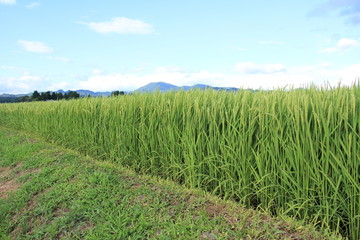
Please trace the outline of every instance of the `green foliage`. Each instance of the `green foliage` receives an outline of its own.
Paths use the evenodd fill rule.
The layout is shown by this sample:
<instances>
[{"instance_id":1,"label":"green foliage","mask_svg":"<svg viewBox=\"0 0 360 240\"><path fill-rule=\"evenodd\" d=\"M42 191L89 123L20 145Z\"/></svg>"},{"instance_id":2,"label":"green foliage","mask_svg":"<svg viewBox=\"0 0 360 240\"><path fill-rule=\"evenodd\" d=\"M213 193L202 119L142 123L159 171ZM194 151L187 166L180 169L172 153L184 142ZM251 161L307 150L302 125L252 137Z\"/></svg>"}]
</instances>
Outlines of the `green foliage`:
<instances>
[{"instance_id":1,"label":"green foliage","mask_svg":"<svg viewBox=\"0 0 360 240\"><path fill-rule=\"evenodd\" d=\"M68 99L66 100L72 99L76 99L80 97L80 93L79 95L76 91L70 91L63 94L61 92L57 93L58 92L52 92L48 91L39 93L35 90L32 95L31 98L32 101L40 101L55 100Z\"/></svg>"},{"instance_id":2,"label":"green foliage","mask_svg":"<svg viewBox=\"0 0 360 240\"><path fill-rule=\"evenodd\" d=\"M246 239L337 239L341 239L334 235L317 233L313 227L301 225L297 222L271 218L266 214L243 208L236 203L222 200L195 190L187 189L172 182L139 175L114 163L92 159L71 151L41 141L11 130L0 128L0 143L2 147L0 153L0 186L4 183L17 183L20 187L6 198L0 198L0 239L7 239Z\"/></svg>"},{"instance_id":3,"label":"green foliage","mask_svg":"<svg viewBox=\"0 0 360 240\"><path fill-rule=\"evenodd\" d=\"M113 159L114 161L143 173L149 173L173 180L191 187L197 187L221 196L235 199L249 206L262 208L277 214L286 214L318 223L319 227L341 233L351 239L357 239L360 235L360 172L360 85L332 89L318 88L286 91L282 90L253 92L244 90L228 93L209 90L199 91L139 94L118 98L95 99L91 98L65 102L54 102L23 104L4 104L0 106L0 122L31 131L70 147L94 156Z\"/></svg>"},{"instance_id":4,"label":"green foliage","mask_svg":"<svg viewBox=\"0 0 360 240\"><path fill-rule=\"evenodd\" d=\"M37 90L35 90L32 95L31 98L34 100L40 100L40 95Z\"/></svg>"},{"instance_id":5,"label":"green foliage","mask_svg":"<svg viewBox=\"0 0 360 240\"><path fill-rule=\"evenodd\" d=\"M76 99L80 97L80 93L79 95L76 91L70 91L64 94L64 96L65 99Z\"/></svg>"},{"instance_id":6,"label":"green foliage","mask_svg":"<svg viewBox=\"0 0 360 240\"><path fill-rule=\"evenodd\" d=\"M10 103L19 102L19 99L15 97L1 97L0 95L0 103Z\"/></svg>"},{"instance_id":7,"label":"green foliage","mask_svg":"<svg viewBox=\"0 0 360 240\"><path fill-rule=\"evenodd\" d=\"M120 91L116 90L118 91L114 91L111 93L111 97L112 96L115 97L113 96L125 95L124 91Z\"/></svg>"}]
</instances>

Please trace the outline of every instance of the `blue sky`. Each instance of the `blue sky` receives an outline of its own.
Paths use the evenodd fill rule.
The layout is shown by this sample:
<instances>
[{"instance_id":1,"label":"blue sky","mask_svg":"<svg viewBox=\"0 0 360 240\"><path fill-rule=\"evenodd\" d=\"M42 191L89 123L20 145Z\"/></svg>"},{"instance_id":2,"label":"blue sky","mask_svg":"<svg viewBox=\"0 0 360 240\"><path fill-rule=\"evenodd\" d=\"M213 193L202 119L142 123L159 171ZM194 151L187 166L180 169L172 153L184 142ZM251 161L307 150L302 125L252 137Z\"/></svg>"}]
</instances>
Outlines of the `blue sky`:
<instances>
[{"instance_id":1,"label":"blue sky","mask_svg":"<svg viewBox=\"0 0 360 240\"><path fill-rule=\"evenodd\" d=\"M360 0L269 1L261 0L244 1L236 0L195 0L167 1L163 0L75 1L45 1L0 0L0 93L25 93L34 91L87 89L97 91L132 90L151 82L163 81L177 85L191 85L199 83L217 86L269 89L288 86L300 87L311 83L321 85L325 83L350 85L360 77Z\"/></svg>"}]
</instances>

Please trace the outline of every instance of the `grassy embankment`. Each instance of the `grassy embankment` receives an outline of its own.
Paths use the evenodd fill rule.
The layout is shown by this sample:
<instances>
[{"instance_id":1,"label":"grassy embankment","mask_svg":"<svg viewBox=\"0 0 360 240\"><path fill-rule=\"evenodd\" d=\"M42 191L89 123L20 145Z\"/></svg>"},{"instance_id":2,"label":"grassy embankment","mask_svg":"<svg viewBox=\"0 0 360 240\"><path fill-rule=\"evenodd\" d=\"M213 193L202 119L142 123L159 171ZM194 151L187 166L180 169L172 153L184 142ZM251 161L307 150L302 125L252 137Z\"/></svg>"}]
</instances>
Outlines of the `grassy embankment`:
<instances>
[{"instance_id":1,"label":"grassy embankment","mask_svg":"<svg viewBox=\"0 0 360 240\"><path fill-rule=\"evenodd\" d=\"M260 92L242 91L234 93L203 91L146 94L99 99L84 99L66 102L27 103L19 104L4 104L0 106L0 121L9 126L30 131L69 147L99 158L108 159L137 171L167 178L192 188L196 187L226 198L234 199L250 207L258 207L277 215L287 214L301 219L305 219L323 229L330 229L352 239L358 239L360 235L360 186L359 182L360 136L360 85L347 88Z\"/></svg>"},{"instance_id":2,"label":"grassy embankment","mask_svg":"<svg viewBox=\"0 0 360 240\"><path fill-rule=\"evenodd\" d=\"M234 202L224 201L197 190L190 190L169 181L139 175L112 162L104 161L100 162L72 151L49 144L16 131L0 127L0 239L166 239L302 239L340 239L336 237L316 232L312 228L293 221L286 221L272 218L265 214L243 208Z\"/></svg>"}]
</instances>

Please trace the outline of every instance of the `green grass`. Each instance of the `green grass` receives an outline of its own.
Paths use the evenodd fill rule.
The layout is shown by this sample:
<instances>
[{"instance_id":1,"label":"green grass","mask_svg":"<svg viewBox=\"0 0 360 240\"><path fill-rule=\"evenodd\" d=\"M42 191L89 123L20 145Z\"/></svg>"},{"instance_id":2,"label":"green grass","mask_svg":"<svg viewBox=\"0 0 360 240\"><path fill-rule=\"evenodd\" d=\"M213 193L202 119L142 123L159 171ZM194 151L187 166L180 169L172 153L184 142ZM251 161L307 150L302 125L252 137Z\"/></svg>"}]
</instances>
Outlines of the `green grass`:
<instances>
[{"instance_id":1,"label":"green grass","mask_svg":"<svg viewBox=\"0 0 360 240\"><path fill-rule=\"evenodd\" d=\"M201 191L188 189L172 182L135 174L134 172L107 161L99 161L62 148L33 139L27 135L8 129L0 128L0 169L1 173L0 188L8 182L17 187L0 197L0 239L7 239L295 239L341 239L333 235L316 232L313 227L305 226L291 219L283 220L272 218L263 213L245 209L238 204L213 197Z\"/></svg>"},{"instance_id":2,"label":"green grass","mask_svg":"<svg viewBox=\"0 0 360 240\"><path fill-rule=\"evenodd\" d=\"M234 199L249 207L261 208L276 215L289 215L316 224L320 228L338 232L354 240L360 238L360 172L360 85L330 89L324 88L313 88L302 90L259 92L254 93L245 90L233 93L210 91L197 91L145 94L97 99L90 98L71 101L38 103L4 104L0 105L0 124L20 128L84 153L102 159L111 159L114 163L131 168L140 173L150 174L172 180L189 187L202 189L219 196L230 199Z\"/></svg>"}]
</instances>

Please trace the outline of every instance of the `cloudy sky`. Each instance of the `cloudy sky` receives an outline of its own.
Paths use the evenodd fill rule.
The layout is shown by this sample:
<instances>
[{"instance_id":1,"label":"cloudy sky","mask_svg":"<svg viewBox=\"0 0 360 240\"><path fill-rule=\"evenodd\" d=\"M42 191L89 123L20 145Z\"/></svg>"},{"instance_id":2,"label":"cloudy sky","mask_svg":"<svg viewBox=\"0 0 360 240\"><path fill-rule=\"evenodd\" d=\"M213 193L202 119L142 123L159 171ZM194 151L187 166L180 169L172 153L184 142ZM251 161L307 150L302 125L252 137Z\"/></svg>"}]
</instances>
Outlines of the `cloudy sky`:
<instances>
[{"instance_id":1,"label":"cloudy sky","mask_svg":"<svg viewBox=\"0 0 360 240\"><path fill-rule=\"evenodd\" d=\"M163 81L177 85L191 85L199 83L217 86L269 89L288 86L301 87L311 83L321 85L328 83L335 85L339 83L350 85L360 77L360 0L308 0L304 1L264 0L190 0L126 0L110 1L89 0L85 1L15 0L0 0L0 93L25 93L34 91L87 89L97 91L132 90L151 82Z\"/></svg>"}]
</instances>

